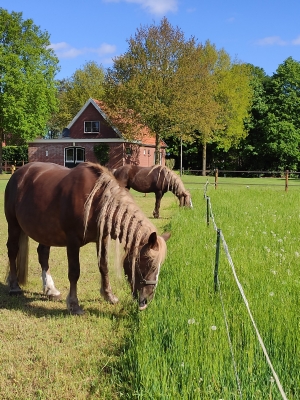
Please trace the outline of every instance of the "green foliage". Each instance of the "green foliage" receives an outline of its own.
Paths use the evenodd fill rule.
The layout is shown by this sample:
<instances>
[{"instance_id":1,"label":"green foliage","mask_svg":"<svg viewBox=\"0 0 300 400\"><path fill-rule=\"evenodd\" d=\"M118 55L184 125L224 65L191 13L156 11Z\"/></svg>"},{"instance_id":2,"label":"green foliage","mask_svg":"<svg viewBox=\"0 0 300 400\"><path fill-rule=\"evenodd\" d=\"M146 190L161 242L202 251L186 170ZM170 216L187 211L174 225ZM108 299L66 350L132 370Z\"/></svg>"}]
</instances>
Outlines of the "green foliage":
<instances>
[{"instance_id":1,"label":"green foliage","mask_svg":"<svg viewBox=\"0 0 300 400\"><path fill-rule=\"evenodd\" d=\"M104 74L104 70L102 66L94 62L87 62L82 69L77 69L70 79L63 80L58 83L59 95L59 112L55 114L50 122L50 127L52 130L52 127L61 131L68 125L89 98L93 98L99 100L103 99L104 87L103 89Z\"/></svg>"},{"instance_id":2,"label":"green foliage","mask_svg":"<svg viewBox=\"0 0 300 400\"><path fill-rule=\"evenodd\" d=\"M56 111L57 101L54 77L58 70L58 60L50 46L49 33L41 31L39 27L35 25L31 19L23 20L22 13L12 12L11 14L0 7L0 128L0 140L2 144L5 135L6 144L17 144L24 143L43 134L48 120L52 112ZM0 152L0 166L2 155L2 146Z\"/></svg>"},{"instance_id":3,"label":"green foliage","mask_svg":"<svg viewBox=\"0 0 300 400\"><path fill-rule=\"evenodd\" d=\"M58 60L55 56L52 49L48 47L50 43L48 32L42 32L30 19L22 21L22 14L14 12L10 14L5 9L0 9L0 61L1 85L0 100L1 122L0 128L3 132L18 136L25 140L34 138L44 131L46 121L51 111L55 110L56 104L54 77L58 69Z\"/></svg>"},{"instance_id":4,"label":"green foliage","mask_svg":"<svg viewBox=\"0 0 300 400\"><path fill-rule=\"evenodd\" d=\"M292 169L298 169L300 161L300 118L299 114L300 102L300 63L289 57L278 68L275 74L271 77L267 77L257 68L253 70L254 99L252 109L252 118L248 121L249 135L242 143L240 149L240 157L242 160L244 168L260 169L264 170L269 169L277 170Z\"/></svg>"},{"instance_id":5,"label":"green foliage","mask_svg":"<svg viewBox=\"0 0 300 400\"><path fill-rule=\"evenodd\" d=\"M16 162L24 161L27 162L28 160L28 145L24 145L22 146L5 146L3 149L3 161Z\"/></svg>"},{"instance_id":6,"label":"green foliage","mask_svg":"<svg viewBox=\"0 0 300 400\"><path fill-rule=\"evenodd\" d=\"M170 169L172 170L174 168L175 164L175 159L166 159L166 166Z\"/></svg>"},{"instance_id":7,"label":"green foliage","mask_svg":"<svg viewBox=\"0 0 300 400\"><path fill-rule=\"evenodd\" d=\"M185 103L183 99L179 105L180 98L179 94L185 82L179 80L178 70L180 66L180 61L185 51L194 46L195 42L193 38L186 41L182 32L179 28L173 28L164 17L158 26L154 25L139 28L134 36L128 40L129 47L127 52L114 60L114 67L109 69L106 78L106 101L111 108L117 109L119 113L124 113L125 117L128 109L132 110L134 117L156 134L157 156L160 140L170 134L174 127L180 119L176 111Z\"/></svg>"},{"instance_id":8,"label":"green foliage","mask_svg":"<svg viewBox=\"0 0 300 400\"><path fill-rule=\"evenodd\" d=\"M186 40L182 31L178 28L173 28L165 17L158 26L154 25L138 28L136 35L128 40L129 48L125 54L115 59L113 68L109 69L106 78L106 100L112 108L117 108L120 113L131 109L143 124L147 125L156 135L156 146L159 147L160 140L175 135L191 142L197 136L204 145L210 142L216 142L225 149L238 142L246 133L243 121L248 115L251 102L252 90L250 84L248 67L242 64L232 63L228 54L223 50L218 51L209 41L204 45L197 43L194 37Z\"/></svg>"},{"instance_id":9,"label":"green foliage","mask_svg":"<svg viewBox=\"0 0 300 400\"><path fill-rule=\"evenodd\" d=\"M94 146L94 153L97 159L101 165L105 165L108 163L109 159L109 146L106 144L100 144Z\"/></svg>"}]
</instances>

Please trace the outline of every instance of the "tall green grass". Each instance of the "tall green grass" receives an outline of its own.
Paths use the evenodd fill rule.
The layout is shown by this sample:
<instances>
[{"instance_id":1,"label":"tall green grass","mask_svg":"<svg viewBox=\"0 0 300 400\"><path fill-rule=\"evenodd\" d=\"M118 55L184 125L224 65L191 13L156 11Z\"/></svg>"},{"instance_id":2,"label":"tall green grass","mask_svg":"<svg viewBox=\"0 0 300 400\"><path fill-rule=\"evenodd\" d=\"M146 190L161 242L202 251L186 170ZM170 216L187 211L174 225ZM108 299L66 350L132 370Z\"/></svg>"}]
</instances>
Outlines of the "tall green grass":
<instances>
[{"instance_id":1,"label":"tall green grass","mask_svg":"<svg viewBox=\"0 0 300 400\"><path fill-rule=\"evenodd\" d=\"M216 232L212 223L206 227L206 203L203 197L203 190L192 188L194 210L176 210L171 221L172 236L168 244L168 258L162 269L155 299L146 312L132 315L132 330L127 340L127 345L120 360L115 378L119 380L125 398L159 399L282 399L260 345L232 273L225 251L221 247L219 269L220 291L215 292L213 275L215 262L216 242ZM300 257L299 230L299 188L294 188L286 193L283 187L251 187L247 184L235 186L225 185L215 190L210 185L208 191L216 224L222 231L240 281L242 285L255 321L276 372L288 399L300 399L299 294L299 263ZM229 331L227 334L221 299L223 303ZM233 358L228 340L228 333L232 342Z\"/></svg>"}]
</instances>

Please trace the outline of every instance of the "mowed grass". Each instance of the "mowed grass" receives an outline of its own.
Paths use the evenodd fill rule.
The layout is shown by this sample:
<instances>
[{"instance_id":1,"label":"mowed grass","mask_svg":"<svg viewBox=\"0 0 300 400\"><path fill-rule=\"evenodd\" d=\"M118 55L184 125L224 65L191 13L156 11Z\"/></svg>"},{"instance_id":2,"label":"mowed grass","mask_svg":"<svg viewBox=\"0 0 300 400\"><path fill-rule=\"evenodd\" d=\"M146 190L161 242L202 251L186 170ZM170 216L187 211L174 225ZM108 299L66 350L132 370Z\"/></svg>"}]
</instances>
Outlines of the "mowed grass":
<instances>
[{"instance_id":1,"label":"mowed grass","mask_svg":"<svg viewBox=\"0 0 300 400\"><path fill-rule=\"evenodd\" d=\"M183 176L184 184L191 190L194 210L179 209L173 195L168 192L162 200L161 219L153 221L161 232L171 229L172 235L168 243L168 255L160 274L160 280L154 300L144 312L137 312L137 304L132 301L128 284L113 271L112 285L121 302L113 307L104 302L99 295L99 276L94 245L86 245L81 252L81 275L78 286L79 301L87 313L82 317L69 316L65 306L68 285L65 249L52 249L50 257L53 277L64 298L59 302L50 302L41 295L40 268L37 259L35 242L31 242L29 282L23 297L13 298L8 296L4 279L7 261L6 250L6 224L4 213L0 220L0 259L1 263L0 284L0 364L0 392L3 399L123 399L282 399L260 346L234 278L224 250L221 243L219 274L221 292L215 293L213 275L215 263L216 233L212 221L206 227L206 202L203 195L206 183L216 223L223 233L250 307L275 369L289 399L300 399L299 358L299 220L299 194L298 182L285 193L283 179L263 179L231 178L220 178L217 191L213 187L214 178ZM154 203L154 194L133 193L147 217L151 219ZM0 205L3 209L3 193L6 181L0 181ZM228 333L232 342L233 356L228 341ZM224 320L224 311L229 330L229 334ZM112 246L111 257L114 264Z\"/></svg>"},{"instance_id":2,"label":"mowed grass","mask_svg":"<svg viewBox=\"0 0 300 400\"><path fill-rule=\"evenodd\" d=\"M120 301L117 305L109 305L99 296L100 276L97 266L96 248L94 244L87 245L80 250L81 274L78 285L79 300L86 313L82 318L70 316L66 309L65 299L68 293L67 262L65 248L51 248L50 258L51 273L57 287L62 292L62 300L57 302L48 301L42 294L41 272L36 252L37 244L30 240L29 282L22 297L10 297L5 282L7 263L6 243L7 237L7 225L3 210L4 200L4 190L9 176L5 175L0 177L0 205L1 209L0 228L0 343L0 399L120 399L119 389L112 380L113 366L123 349L125 338L132 328L130 314L136 314L137 303L132 300L129 286L125 280L114 268L114 247L112 241L111 252L111 284ZM155 220L151 217L154 206L154 194L135 193L136 197L146 215L158 228L159 232L163 232L163 228L169 221L173 208L177 208L174 196L169 193L165 196L161 209L162 218Z\"/></svg>"}]
</instances>

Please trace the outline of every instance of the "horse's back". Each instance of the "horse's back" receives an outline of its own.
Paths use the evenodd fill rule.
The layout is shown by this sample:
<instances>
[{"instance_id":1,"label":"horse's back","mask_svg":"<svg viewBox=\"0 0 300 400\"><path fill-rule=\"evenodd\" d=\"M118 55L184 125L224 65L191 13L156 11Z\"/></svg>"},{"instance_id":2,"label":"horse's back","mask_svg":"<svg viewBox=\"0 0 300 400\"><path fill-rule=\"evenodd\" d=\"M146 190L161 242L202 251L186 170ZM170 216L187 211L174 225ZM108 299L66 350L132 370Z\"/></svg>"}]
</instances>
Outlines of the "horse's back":
<instances>
[{"instance_id":1,"label":"horse's back","mask_svg":"<svg viewBox=\"0 0 300 400\"><path fill-rule=\"evenodd\" d=\"M83 210L86 199L97 178L96 172L92 168L85 168L90 165L85 163L74 168L70 169L51 163L36 162L27 164L19 169L13 174L8 183L5 194L5 213L9 225L17 222L24 232L30 237L40 243L53 246L65 246L69 232L79 236L83 230Z\"/></svg>"}]
</instances>

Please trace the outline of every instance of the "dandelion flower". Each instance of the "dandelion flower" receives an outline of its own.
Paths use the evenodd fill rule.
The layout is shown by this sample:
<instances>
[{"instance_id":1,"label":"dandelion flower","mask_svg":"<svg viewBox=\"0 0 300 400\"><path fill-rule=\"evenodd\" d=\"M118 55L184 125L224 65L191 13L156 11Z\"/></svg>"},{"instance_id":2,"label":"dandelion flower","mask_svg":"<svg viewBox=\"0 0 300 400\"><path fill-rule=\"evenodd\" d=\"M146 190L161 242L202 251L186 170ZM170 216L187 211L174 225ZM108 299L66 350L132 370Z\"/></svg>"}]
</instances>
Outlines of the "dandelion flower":
<instances>
[{"instance_id":1,"label":"dandelion flower","mask_svg":"<svg viewBox=\"0 0 300 400\"><path fill-rule=\"evenodd\" d=\"M216 329L218 328L214 325L210 327L212 328L211 329L214 331L218 330Z\"/></svg>"}]
</instances>

